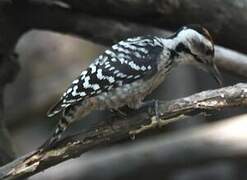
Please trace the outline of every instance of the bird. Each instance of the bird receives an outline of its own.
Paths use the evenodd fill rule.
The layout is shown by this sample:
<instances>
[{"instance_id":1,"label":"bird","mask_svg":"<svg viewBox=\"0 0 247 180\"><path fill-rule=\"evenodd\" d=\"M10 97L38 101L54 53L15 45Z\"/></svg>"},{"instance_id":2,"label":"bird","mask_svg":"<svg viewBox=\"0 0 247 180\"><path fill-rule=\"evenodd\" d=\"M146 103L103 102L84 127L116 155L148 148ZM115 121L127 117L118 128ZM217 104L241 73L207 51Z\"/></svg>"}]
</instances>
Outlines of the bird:
<instances>
[{"instance_id":1,"label":"bird","mask_svg":"<svg viewBox=\"0 0 247 180\"><path fill-rule=\"evenodd\" d=\"M46 142L43 147L47 147L51 146L59 140L63 132L76 120L82 118L94 110L102 110L106 109L113 110L117 110L124 106L134 109L138 109L145 103L144 99L148 95L161 84L170 71L180 64L192 64L201 69L210 73L221 86L222 82L222 77L214 61L214 43L212 37L206 28L197 24L192 24L181 27L176 33L166 37L162 37L153 35L139 36L125 39L113 45L96 58L72 83L63 94L60 99L47 113L49 118L61 113L61 117L53 134Z\"/></svg>"}]
</instances>

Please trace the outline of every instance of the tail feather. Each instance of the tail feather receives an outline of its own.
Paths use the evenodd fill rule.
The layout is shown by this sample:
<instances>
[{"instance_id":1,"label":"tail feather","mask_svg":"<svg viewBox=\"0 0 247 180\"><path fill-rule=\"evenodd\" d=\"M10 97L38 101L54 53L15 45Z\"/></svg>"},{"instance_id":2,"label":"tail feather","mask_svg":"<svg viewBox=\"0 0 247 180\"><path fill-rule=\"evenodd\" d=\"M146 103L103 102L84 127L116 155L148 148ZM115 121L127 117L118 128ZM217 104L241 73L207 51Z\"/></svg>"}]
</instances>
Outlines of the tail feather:
<instances>
[{"instance_id":1,"label":"tail feather","mask_svg":"<svg viewBox=\"0 0 247 180\"><path fill-rule=\"evenodd\" d=\"M59 113L59 111L60 113L63 108L62 106L63 102L61 99L60 101L59 101L53 106L48 110L47 115L48 117L52 117Z\"/></svg>"},{"instance_id":2,"label":"tail feather","mask_svg":"<svg viewBox=\"0 0 247 180\"><path fill-rule=\"evenodd\" d=\"M42 145L38 148L44 150L46 149L50 149L53 148L60 139L63 133L69 126L70 122L64 117L62 117L57 125L57 126L54 132L50 138Z\"/></svg>"}]
</instances>

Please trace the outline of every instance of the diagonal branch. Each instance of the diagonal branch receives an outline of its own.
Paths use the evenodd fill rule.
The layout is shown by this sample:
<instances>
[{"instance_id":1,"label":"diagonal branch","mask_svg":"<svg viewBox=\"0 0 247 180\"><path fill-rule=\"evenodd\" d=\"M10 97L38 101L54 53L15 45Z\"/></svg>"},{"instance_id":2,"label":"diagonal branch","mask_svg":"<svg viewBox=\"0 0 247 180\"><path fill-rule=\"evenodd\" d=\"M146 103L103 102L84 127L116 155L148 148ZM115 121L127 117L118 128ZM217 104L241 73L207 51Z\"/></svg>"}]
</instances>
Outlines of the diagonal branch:
<instances>
[{"instance_id":1,"label":"diagonal branch","mask_svg":"<svg viewBox=\"0 0 247 180\"><path fill-rule=\"evenodd\" d=\"M133 21L144 24L167 29L175 29L185 24L197 23L202 24L208 28L213 33L216 38L217 42L225 46L241 50L246 53L246 45L247 37L245 33L247 30L246 16L247 8L247 2L244 0L233 1L217 0L204 1L206 0L178 0L174 1L168 0L137 0L133 1L127 0L104 0L106 1L98 0L45 0L28 0L33 4L37 4L37 2L45 4L57 4L61 2L74 12L81 12L93 15L93 16L110 17L113 19L121 19L128 22ZM97 27L94 31L98 31Z\"/></svg>"},{"instance_id":2,"label":"diagonal branch","mask_svg":"<svg viewBox=\"0 0 247 180\"><path fill-rule=\"evenodd\" d=\"M39 172L66 160L80 156L82 153L101 146L114 143L120 140L130 139L130 135L139 130L143 133L153 128L158 128L157 124L150 123L152 118L155 114L152 106L147 106L135 112L131 112L126 118L114 121L111 126L102 122L101 122L94 127L80 134L69 137L59 142L54 149L43 151L45 152L34 151L33 153L25 155L14 161L0 168L0 179L12 179L28 177ZM188 97L166 102L160 102L159 105L160 117L168 121L175 118L179 119L185 116L193 115L210 112L213 110L219 110L225 108L240 106L247 106L247 84L236 84L236 85L214 90L210 90L195 94ZM147 128L149 124L149 128L143 129L144 125Z\"/></svg>"},{"instance_id":3,"label":"diagonal branch","mask_svg":"<svg viewBox=\"0 0 247 180\"><path fill-rule=\"evenodd\" d=\"M55 173L57 179L80 179L93 180L97 179L104 180L134 180L139 179L143 180L158 179L187 179L191 180L206 179L214 180L225 179L230 180L243 179L247 179L246 169L247 159L247 146L246 142L247 138L246 128L247 124L247 114L234 117L222 121L184 130L149 137L134 143L121 144L113 147L95 152L87 155L70 163L64 164L56 168L52 168L44 173L47 179L54 177ZM44 175L38 175L34 178L44 177ZM68 169L67 173L61 173Z\"/></svg>"},{"instance_id":4,"label":"diagonal branch","mask_svg":"<svg viewBox=\"0 0 247 180\"><path fill-rule=\"evenodd\" d=\"M118 20L110 17L102 17L86 14L80 11L75 12L70 9L57 6L53 5L53 6L44 4L44 3L34 3L29 6L25 6L25 13L20 15L24 22L28 22L28 26L31 28L55 31L62 33L67 33L85 38L94 42L102 44L108 46L119 41L128 37L151 34L161 36L169 36L172 32L167 30L161 29L154 26L140 24L135 22ZM245 77L247 77L247 55L219 46L215 47L216 64L223 70Z\"/></svg>"}]
</instances>

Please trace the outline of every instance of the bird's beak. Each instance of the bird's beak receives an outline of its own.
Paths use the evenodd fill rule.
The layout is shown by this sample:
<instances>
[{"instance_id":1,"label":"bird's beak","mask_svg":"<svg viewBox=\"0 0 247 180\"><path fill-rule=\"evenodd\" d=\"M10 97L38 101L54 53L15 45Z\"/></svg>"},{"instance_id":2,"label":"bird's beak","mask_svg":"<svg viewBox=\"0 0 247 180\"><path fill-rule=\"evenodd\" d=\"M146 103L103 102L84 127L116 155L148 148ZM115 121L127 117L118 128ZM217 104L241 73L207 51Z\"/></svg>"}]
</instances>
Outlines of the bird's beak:
<instances>
[{"instance_id":1,"label":"bird's beak","mask_svg":"<svg viewBox=\"0 0 247 180\"><path fill-rule=\"evenodd\" d=\"M208 66L207 67L208 72L210 73L220 86L221 87L223 87L223 80L222 76L220 72L214 62L212 65Z\"/></svg>"}]
</instances>

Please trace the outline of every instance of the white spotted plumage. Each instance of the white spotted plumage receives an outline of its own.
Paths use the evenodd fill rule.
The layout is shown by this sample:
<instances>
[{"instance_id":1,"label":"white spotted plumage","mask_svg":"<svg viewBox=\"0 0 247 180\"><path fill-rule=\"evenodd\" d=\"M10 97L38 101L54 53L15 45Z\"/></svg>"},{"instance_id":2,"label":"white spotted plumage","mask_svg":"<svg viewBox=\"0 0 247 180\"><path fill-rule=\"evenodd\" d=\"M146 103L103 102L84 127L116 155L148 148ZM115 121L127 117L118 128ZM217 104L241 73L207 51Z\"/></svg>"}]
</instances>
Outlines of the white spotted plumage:
<instances>
[{"instance_id":1,"label":"white spotted plumage","mask_svg":"<svg viewBox=\"0 0 247 180\"><path fill-rule=\"evenodd\" d=\"M81 99L89 98L93 95L108 91L115 87L116 88L125 84L131 83L131 82L143 77L148 76L156 71L157 67L157 61L152 58L158 58L163 49L163 45L161 39L157 37L153 36L147 36L145 37L141 37L129 38L125 41L121 41L117 44L113 45L111 49L108 49L101 55L85 70L81 74L77 79L73 81L71 85L61 99L62 103L58 103L47 115L52 116L64 109L64 104L69 105L73 105L75 101L77 103L76 99L80 98Z\"/></svg>"},{"instance_id":2,"label":"white spotted plumage","mask_svg":"<svg viewBox=\"0 0 247 180\"><path fill-rule=\"evenodd\" d=\"M154 36L141 36L127 39L119 42L108 49L91 63L87 69L83 71L79 77L73 81L71 85L63 95L60 100L48 113L49 117L53 116L62 111L63 115L53 136L49 139L48 144L51 144L59 138L61 134L68 126L72 122L80 116L80 118L95 109L117 109L127 104L130 108L136 108L140 107L142 100L156 88L163 80L169 71L175 66L180 63L192 62L213 65L212 60L206 58L211 58L214 52L213 45L209 34L204 28L191 26L180 29L177 33L170 37L166 38ZM210 54L204 52L204 49L210 49ZM201 52L197 50L201 48Z\"/></svg>"}]
</instances>

